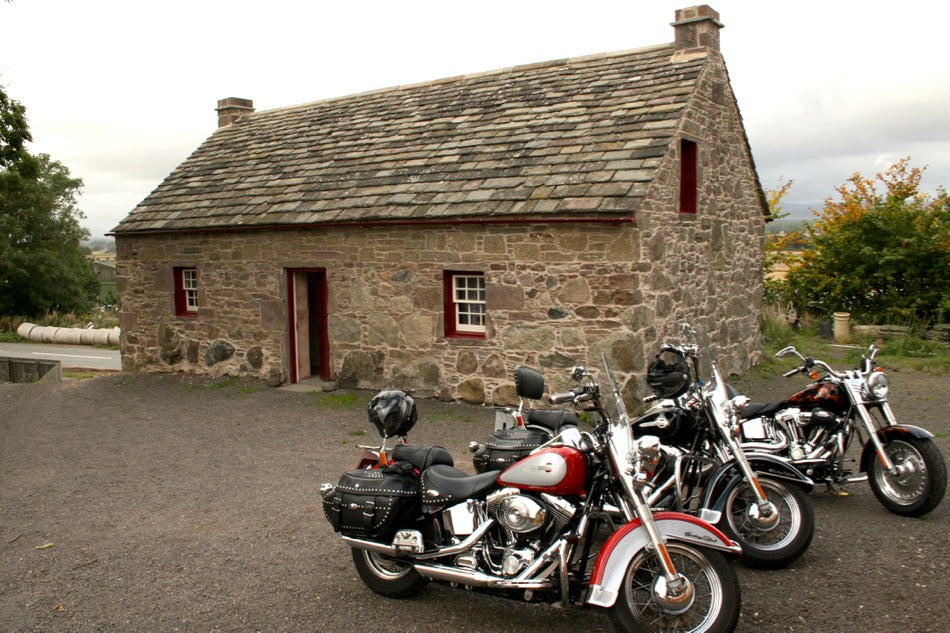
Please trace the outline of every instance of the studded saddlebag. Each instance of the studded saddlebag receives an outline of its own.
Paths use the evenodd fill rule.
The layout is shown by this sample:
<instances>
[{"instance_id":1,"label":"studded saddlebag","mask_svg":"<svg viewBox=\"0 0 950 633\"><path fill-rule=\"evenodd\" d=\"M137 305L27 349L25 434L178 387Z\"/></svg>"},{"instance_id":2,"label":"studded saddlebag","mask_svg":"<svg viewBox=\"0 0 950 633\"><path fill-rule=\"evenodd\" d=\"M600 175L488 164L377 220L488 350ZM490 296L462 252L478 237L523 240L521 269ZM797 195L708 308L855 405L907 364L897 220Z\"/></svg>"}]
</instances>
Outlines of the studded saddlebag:
<instances>
[{"instance_id":1,"label":"studded saddlebag","mask_svg":"<svg viewBox=\"0 0 950 633\"><path fill-rule=\"evenodd\" d=\"M529 430L523 427L514 427L507 429L495 431L485 443L473 456L473 464L476 471L480 473L492 470L504 470L528 454L551 437L541 432Z\"/></svg>"},{"instance_id":2,"label":"studded saddlebag","mask_svg":"<svg viewBox=\"0 0 950 633\"><path fill-rule=\"evenodd\" d=\"M392 472L388 469L364 469L346 472L342 475L335 489L323 499L324 512L335 531L351 537L378 538L391 535L411 521L414 516L420 513L419 481L417 477Z\"/></svg>"}]
</instances>

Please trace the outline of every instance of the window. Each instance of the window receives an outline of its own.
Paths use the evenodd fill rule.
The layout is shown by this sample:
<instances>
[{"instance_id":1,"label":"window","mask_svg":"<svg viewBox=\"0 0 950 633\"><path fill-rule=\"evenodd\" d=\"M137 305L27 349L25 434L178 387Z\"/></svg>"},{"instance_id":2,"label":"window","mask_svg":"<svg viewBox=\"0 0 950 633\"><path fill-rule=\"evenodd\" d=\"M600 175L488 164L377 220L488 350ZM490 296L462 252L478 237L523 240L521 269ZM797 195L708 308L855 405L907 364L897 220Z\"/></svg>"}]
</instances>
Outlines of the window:
<instances>
[{"instance_id":1,"label":"window","mask_svg":"<svg viewBox=\"0 0 950 633\"><path fill-rule=\"evenodd\" d=\"M175 267L174 272L175 296L175 307L176 315L181 316L196 316L198 311L197 272L196 268Z\"/></svg>"},{"instance_id":2,"label":"window","mask_svg":"<svg viewBox=\"0 0 950 633\"><path fill-rule=\"evenodd\" d=\"M484 338L486 330L486 301L485 278L483 273L463 272L456 272L446 271L444 278L445 327L446 337L457 337Z\"/></svg>"},{"instance_id":3,"label":"window","mask_svg":"<svg viewBox=\"0 0 950 633\"><path fill-rule=\"evenodd\" d=\"M681 168L680 179L680 213L689 214L696 214L697 208L698 171L697 162L697 146L695 142L683 139L680 145L680 164Z\"/></svg>"}]
</instances>

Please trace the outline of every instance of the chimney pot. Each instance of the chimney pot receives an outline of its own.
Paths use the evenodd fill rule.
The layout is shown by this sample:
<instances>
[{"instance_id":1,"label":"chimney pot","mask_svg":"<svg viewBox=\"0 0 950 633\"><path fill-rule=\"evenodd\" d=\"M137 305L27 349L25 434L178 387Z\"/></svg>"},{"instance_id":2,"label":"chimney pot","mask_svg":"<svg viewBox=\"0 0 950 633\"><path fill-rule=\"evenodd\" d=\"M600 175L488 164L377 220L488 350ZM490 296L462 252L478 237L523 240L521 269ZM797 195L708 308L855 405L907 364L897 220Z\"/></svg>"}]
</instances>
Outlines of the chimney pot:
<instances>
[{"instance_id":1,"label":"chimney pot","mask_svg":"<svg viewBox=\"0 0 950 633\"><path fill-rule=\"evenodd\" d=\"M675 56L698 54L702 54L709 50L720 51L719 30L724 26L719 20L719 13L707 5L699 5L691 7L675 10L675 20L672 24L675 35Z\"/></svg>"},{"instance_id":2,"label":"chimney pot","mask_svg":"<svg viewBox=\"0 0 950 633\"><path fill-rule=\"evenodd\" d=\"M218 114L218 128L226 127L238 121L241 117L254 112L253 100L232 97L218 100L216 110Z\"/></svg>"}]
</instances>

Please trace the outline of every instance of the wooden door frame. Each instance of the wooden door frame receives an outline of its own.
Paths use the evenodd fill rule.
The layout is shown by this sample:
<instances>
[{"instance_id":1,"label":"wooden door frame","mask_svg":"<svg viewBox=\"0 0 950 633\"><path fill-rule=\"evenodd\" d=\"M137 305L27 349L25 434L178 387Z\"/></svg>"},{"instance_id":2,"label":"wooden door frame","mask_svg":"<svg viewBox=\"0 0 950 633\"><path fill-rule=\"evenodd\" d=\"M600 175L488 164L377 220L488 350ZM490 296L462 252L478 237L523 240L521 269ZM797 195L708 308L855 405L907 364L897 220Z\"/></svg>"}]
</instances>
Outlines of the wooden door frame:
<instances>
[{"instance_id":1,"label":"wooden door frame","mask_svg":"<svg viewBox=\"0 0 950 633\"><path fill-rule=\"evenodd\" d=\"M296 309L296 280L301 274L307 277L313 274L318 275L317 280L317 303L320 311L317 315L319 343L319 377L323 380L330 380L332 375L330 369L329 339L327 321L328 314L327 303L328 295L326 273L326 268L286 268L287 311L288 325L289 360L289 381L292 385L298 382L298 344ZM308 314L308 323L312 321L312 316Z\"/></svg>"}]
</instances>

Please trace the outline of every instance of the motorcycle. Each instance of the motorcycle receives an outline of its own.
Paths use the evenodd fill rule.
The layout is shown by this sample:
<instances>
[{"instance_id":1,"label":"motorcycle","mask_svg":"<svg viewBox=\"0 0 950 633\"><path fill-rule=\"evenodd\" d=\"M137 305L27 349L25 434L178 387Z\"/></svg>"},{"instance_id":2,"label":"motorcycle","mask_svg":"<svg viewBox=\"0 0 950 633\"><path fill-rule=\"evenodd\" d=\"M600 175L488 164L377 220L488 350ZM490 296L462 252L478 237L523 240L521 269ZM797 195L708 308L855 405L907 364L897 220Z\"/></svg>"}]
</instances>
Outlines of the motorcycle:
<instances>
[{"instance_id":1,"label":"motorcycle","mask_svg":"<svg viewBox=\"0 0 950 633\"><path fill-rule=\"evenodd\" d=\"M658 402L632 424L634 436L658 435L662 443L664 458L644 492L652 508L670 508L694 514L718 527L742 547L742 563L754 568L778 568L787 566L802 556L811 543L814 533L814 514L808 494L813 488L813 482L781 457L743 450L738 443L739 421L737 411L749 400L743 396L733 397L716 363L711 363L711 379L705 383L700 379L699 345L693 342L680 345L665 344L649 368L647 380L655 394L645 401ZM683 324L684 340L694 339L697 335L688 324Z\"/></svg>"},{"instance_id":2,"label":"motorcycle","mask_svg":"<svg viewBox=\"0 0 950 633\"><path fill-rule=\"evenodd\" d=\"M381 435L381 446L363 448L384 456L377 464L344 473L336 485L321 485L325 516L350 549L356 572L372 591L394 599L416 595L432 580L527 600L603 607L616 630L632 632L733 631L742 605L738 580L729 559L739 555L741 549L716 528L695 517L675 512L651 512L642 494L648 465L656 458L656 440L632 437L629 418L612 419L597 405L603 416L590 433L567 428L508 468L471 475L455 468L451 455L439 446L412 446L401 441L417 420L413 398L399 390L386 390L372 399L368 416ZM599 394L591 394L591 401L599 404Z\"/></svg>"},{"instance_id":3,"label":"motorcycle","mask_svg":"<svg viewBox=\"0 0 950 633\"><path fill-rule=\"evenodd\" d=\"M743 400L734 401L726 392L726 384L713 362L713 381L704 385L699 378L699 346L694 343L680 346L664 345L647 374L656 394L644 400L660 402L630 424L634 437L657 436L659 457L642 489L648 505L655 510L673 510L694 515L718 527L742 548L741 562L752 568L781 568L793 563L808 549L814 534L814 513L807 493L813 489L813 482L780 457L767 454L743 454L735 438L739 422L734 410ZM523 398L511 413L517 425L496 431L486 443L470 443L476 471L514 462L560 430L577 426L579 420L567 411L526 408ZM572 368L572 378L583 386L548 397L549 404L580 403L600 392L591 373L582 367ZM530 368L519 367L514 371L518 396L540 399L544 389L542 376ZM684 324L684 336L695 337L691 327Z\"/></svg>"},{"instance_id":4,"label":"motorcycle","mask_svg":"<svg viewBox=\"0 0 950 633\"><path fill-rule=\"evenodd\" d=\"M836 494L847 494L842 485L866 480L880 503L891 512L905 516L918 517L929 513L939 505L946 491L946 466L942 455L931 439L933 435L920 427L898 423L888 401L889 381L886 374L873 363L878 350L872 343L854 370L839 372L823 361L804 356L792 345L776 353L777 358L797 357L801 364L783 375L789 377L802 373L807 374L814 382L784 400L762 403L749 403L741 412L741 443L745 450L762 451L784 456L803 473L826 485ZM863 447L856 464L861 475L855 475L846 462L856 461L847 454L855 440Z\"/></svg>"}]
</instances>

